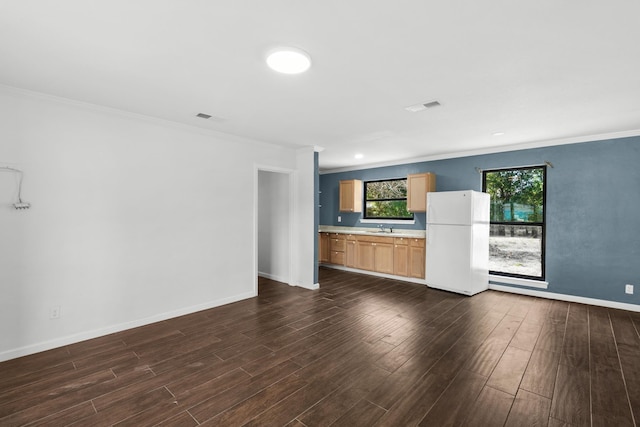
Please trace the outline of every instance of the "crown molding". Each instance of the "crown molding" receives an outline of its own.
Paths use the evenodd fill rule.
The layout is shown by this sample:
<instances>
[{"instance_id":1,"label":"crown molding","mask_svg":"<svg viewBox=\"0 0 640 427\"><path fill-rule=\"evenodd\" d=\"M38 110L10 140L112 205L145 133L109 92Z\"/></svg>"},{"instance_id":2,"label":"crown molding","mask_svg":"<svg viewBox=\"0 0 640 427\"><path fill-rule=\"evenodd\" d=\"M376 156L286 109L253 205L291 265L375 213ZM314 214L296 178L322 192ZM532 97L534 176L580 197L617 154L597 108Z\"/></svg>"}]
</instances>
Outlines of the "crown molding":
<instances>
[{"instance_id":1,"label":"crown molding","mask_svg":"<svg viewBox=\"0 0 640 427\"><path fill-rule=\"evenodd\" d=\"M566 138L553 139L517 144L456 152L443 153L441 154L402 159L391 161L374 163L330 169L322 170L318 174L327 174L345 172L416 163L474 156L539 148L588 142L592 142L640 136L640 129Z\"/></svg>"}]
</instances>

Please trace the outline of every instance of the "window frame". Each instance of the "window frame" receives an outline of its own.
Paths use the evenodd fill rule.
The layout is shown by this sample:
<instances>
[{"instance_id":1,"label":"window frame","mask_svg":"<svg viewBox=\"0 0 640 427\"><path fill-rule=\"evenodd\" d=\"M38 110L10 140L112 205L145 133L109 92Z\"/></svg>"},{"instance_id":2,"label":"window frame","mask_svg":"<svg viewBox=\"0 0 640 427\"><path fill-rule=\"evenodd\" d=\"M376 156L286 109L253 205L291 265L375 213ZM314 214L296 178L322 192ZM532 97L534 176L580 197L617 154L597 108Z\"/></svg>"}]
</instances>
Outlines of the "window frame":
<instances>
[{"instance_id":1,"label":"window frame","mask_svg":"<svg viewBox=\"0 0 640 427\"><path fill-rule=\"evenodd\" d=\"M388 220L401 221L414 221L415 219L414 213L407 210L411 215L410 217L373 217L367 215L367 202L386 201L405 201L405 205L407 202L407 195L403 198L389 198L367 199L367 185L371 183L383 182L398 181L405 181L407 188L408 186L408 177L403 178L396 178L380 179L363 181L363 208L362 219L367 220L374 220L384 221Z\"/></svg>"},{"instance_id":2,"label":"window frame","mask_svg":"<svg viewBox=\"0 0 640 427\"><path fill-rule=\"evenodd\" d=\"M547 203L547 165L533 165L535 166L511 167L490 169L482 170L482 191L486 193L486 181L487 173L506 171L531 170L536 169L542 170L543 187L542 196L542 222L536 222L499 221L492 221L489 218L489 225L519 225L540 226L542 230L541 235L541 276L535 276L489 270L489 274L497 276L508 277L540 281L546 281L546 225Z\"/></svg>"}]
</instances>

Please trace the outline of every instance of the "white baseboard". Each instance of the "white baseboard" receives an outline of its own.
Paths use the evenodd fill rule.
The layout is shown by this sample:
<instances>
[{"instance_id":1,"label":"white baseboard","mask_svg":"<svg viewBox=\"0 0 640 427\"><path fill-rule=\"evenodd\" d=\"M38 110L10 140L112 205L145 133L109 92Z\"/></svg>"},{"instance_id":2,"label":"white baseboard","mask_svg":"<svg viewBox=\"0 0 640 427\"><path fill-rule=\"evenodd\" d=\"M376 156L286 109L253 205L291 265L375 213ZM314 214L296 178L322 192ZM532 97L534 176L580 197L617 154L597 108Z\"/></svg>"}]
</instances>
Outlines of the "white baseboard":
<instances>
[{"instance_id":1,"label":"white baseboard","mask_svg":"<svg viewBox=\"0 0 640 427\"><path fill-rule=\"evenodd\" d=\"M316 284L309 285L297 284L293 284L293 286L295 286L310 290L318 290L320 287L319 283L314 283Z\"/></svg>"},{"instance_id":2,"label":"white baseboard","mask_svg":"<svg viewBox=\"0 0 640 427\"><path fill-rule=\"evenodd\" d=\"M420 279L402 276L400 276L382 273L365 270L362 270L344 266L332 264L320 264L321 266L334 269L351 272L392 279L424 285L428 285L424 279Z\"/></svg>"},{"instance_id":3,"label":"white baseboard","mask_svg":"<svg viewBox=\"0 0 640 427\"><path fill-rule=\"evenodd\" d=\"M571 295L554 293L522 288L517 288L494 284L489 284L489 289L505 292L544 298L584 304L600 306L609 308L620 309L629 311L640 312L640 305L590 298Z\"/></svg>"},{"instance_id":4,"label":"white baseboard","mask_svg":"<svg viewBox=\"0 0 640 427\"><path fill-rule=\"evenodd\" d=\"M213 308L257 296L254 292L248 292L239 295L167 312L145 318L118 324L98 329L78 333L26 346L0 352L0 362L65 346L87 340L130 329L189 314Z\"/></svg>"},{"instance_id":5,"label":"white baseboard","mask_svg":"<svg viewBox=\"0 0 640 427\"><path fill-rule=\"evenodd\" d=\"M542 289L548 289L549 283L545 281L539 280L524 279L506 276L502 276L489 274L489 283L512 285L532 287Z\"/></svg>"},{"instance_id":6,"label":"white baseboard","mask_svg":"<svg viewBox=\"0 0 640 427\"><path fill-rule=\"evenodd\" d=\"M272 280L288 284L289 282L288 278L282 276L274 275L270 273L262 272L258 271L258 276L266 278Z\"/></svg>"},{"instance_id":7,"label":"white baseboard","mask_svg":"<svg viewBox=\"0 0 640 427\"><path fill-rule=\"evenodd\" d=\"M319 285L318 283L311 285L304 285L291 282L285 278L283 277L276 276L269 273L259 272L258 271L258 276L266 278L272 280L284 283L289 285L292 286L300 287L311 290L315 290L319 289Z\"/></svg>"}]
</instances>

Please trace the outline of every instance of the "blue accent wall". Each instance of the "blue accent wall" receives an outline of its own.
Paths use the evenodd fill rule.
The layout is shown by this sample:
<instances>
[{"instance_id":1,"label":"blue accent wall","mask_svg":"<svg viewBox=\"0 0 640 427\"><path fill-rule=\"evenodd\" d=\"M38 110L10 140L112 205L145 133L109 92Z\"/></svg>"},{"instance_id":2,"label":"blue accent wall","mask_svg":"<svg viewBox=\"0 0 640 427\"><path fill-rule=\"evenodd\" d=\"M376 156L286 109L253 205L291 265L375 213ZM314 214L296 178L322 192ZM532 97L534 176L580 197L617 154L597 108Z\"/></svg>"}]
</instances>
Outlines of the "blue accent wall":
<instances>
[{"instance_id":1,"label":"blue accent wall","mask_svg":"<svg viewBox=\"0 0 640 427\"><path fill-rule=\"evenodd\" d=\"M320 225L371 226L376 224L359 224L360 214L338 213L339 193L338 181L344 179L368 180L403 177L411 173L432 172L436 173L436 191L481 190L483 177L475 168L490 169L544 164L546 160L554 164L547 171L546 258L546 279L549 283L548 292L636 304L640 304L640 137L627 138L565 145L392 166L320 175L321 198ZM425 214L416 214L416 225L394 225L394 228L425 229ZM635 295L626 295L623 289L626 283L635 284ZM339 214L343 222L336 222Z\"/></svg>"}]
</instances>

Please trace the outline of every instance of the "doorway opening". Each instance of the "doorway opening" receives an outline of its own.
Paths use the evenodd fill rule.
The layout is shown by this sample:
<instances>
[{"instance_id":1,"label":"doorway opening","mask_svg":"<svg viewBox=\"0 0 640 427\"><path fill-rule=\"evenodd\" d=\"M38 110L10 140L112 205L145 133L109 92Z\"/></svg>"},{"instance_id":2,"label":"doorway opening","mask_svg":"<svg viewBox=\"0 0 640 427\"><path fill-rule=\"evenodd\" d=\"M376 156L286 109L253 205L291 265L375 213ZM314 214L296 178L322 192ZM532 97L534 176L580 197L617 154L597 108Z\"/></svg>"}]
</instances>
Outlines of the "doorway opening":
<instances>
[{"instance_id":1,"label":"doorway opening","mask_svg":"<svg viewBox=\"0 0 640 427\"><path fill-rule=\"evenodd\" d=\"M293 219L292 210L292 171L258 168L256 176L257 209L256 214L256 248L257 256L256 269L257 273L255 294L259 293L258 278L262 278L290 284L292 280L291 262L292 234L292 223Z\"/></svg>"}]
</instances>

